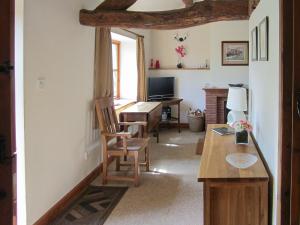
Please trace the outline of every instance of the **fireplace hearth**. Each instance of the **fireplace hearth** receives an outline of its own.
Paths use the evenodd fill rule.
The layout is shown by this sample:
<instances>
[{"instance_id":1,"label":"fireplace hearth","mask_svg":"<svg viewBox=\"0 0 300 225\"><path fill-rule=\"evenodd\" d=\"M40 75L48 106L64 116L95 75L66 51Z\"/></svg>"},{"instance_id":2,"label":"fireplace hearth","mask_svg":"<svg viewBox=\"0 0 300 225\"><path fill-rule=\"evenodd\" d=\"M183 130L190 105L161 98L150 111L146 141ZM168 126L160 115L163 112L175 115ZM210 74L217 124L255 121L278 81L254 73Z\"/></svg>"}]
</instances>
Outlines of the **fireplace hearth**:
<instances>
[{"instance_id":1,"label":"fireplace hearth","mask_svg":"<svg viewBox=\"0 0 300 225\"><path fill-rule=\"evenodd\" d=\"M227 121L227 115L229 111L226 107L226 105L228 94L228 89L224 88L205 88L204 90L206 94L206 116L205 114L206 121L206 125L209 124L225 124Z\"/></svg>"}]
</instances>

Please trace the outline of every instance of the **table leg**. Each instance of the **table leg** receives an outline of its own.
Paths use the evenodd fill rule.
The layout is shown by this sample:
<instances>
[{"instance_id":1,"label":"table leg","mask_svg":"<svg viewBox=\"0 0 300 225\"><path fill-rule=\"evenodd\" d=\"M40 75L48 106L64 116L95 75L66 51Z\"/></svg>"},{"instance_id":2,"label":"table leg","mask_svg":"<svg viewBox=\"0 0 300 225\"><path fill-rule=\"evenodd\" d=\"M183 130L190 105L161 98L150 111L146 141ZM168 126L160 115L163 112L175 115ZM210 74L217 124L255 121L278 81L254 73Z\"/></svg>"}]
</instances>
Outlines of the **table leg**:
<instances>
[{"instance_id":1,"label":"table leg","mask_svg":"<svg viewBox=\"0 0 300 225\"><path fill-rule=\"evenodd\" d=\"M180 103L178 103L178 131L180 134L181 130L180 117Z\"/></svg>"},{"instance_id":2,"label":"table leg","mask_svg":"<svg viewBox=\"0 0 300 225\"><path fill-rule=\"evenodd\" d=\"M147 138L149 134L148 133L149 126L148 123L147 124L144 128L143 133L143 137L146 138ZM147 115L145 115L143 120L142 121L148 122L148 120Z\"/></svg>"}]
</instances>

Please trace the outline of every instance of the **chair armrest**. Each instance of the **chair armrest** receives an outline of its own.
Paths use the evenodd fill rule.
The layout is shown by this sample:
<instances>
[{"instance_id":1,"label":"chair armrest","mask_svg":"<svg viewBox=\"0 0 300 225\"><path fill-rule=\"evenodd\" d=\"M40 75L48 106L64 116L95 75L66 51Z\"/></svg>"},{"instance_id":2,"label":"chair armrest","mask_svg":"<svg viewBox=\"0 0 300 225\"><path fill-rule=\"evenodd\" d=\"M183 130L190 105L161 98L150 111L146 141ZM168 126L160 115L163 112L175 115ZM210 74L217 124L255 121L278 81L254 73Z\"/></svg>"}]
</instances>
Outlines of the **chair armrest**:
<instances>
[{"instance_id":1,"label":"chair armrest","mask_svg":"<svg viewBox=\"0 0 300 225\"><path fill-rule=\"evenodd\" d=\"M105 136L110 137L116 137L127 138L131 138L132 136L133 135L129 132L120 132L116 133L101 133Z\"/></svg>"},{"instance_id":2,"label":"chair armrest","mask_svg":"<svg viewBox=\"0 0 300 225\"><path fill-rule=\"evenodd\" d=\"M132 125L147 126L147 122L139 121L135 121L137 122L119 122L119 125L128 126Z\"/></svg>"}]
</instances>

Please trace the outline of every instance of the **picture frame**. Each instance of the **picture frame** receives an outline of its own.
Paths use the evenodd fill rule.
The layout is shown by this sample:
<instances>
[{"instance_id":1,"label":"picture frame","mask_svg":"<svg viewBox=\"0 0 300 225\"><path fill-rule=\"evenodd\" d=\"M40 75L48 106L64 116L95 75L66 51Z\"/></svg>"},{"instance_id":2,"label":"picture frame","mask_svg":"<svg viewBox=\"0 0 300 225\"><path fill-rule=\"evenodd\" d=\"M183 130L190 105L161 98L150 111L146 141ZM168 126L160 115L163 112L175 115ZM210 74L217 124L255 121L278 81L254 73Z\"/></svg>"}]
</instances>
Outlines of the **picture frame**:
<instances>
[{"instance_id":1,"label":"picture frame","mask_svg":"<svg viewBox=\"0 0 300 225\"><path fill-rule=\"evenodd\" d=\"M248 66L249 64L249 42L247 41L222 41L222 66Z\"/></svg>"},{"instance_id":2,"label":"picture frame","mask_svg":"<svg viewBox=\"0 0 300 225\"><path fill-rule=\"evenodd\" d=\"M258 27L256 26L251 32L251 57L252 61L258 61Z\"/></svg>"},{"instance_id":3,"label":"picture frame","mask_svg":"<svg viewBox=\"0 0 300 225\"><path fill-rule=\"evenodd\" d=\"M269 59L269 19L270 18L266 17L259 23L259 60L262 61L268 61Z\"/></svg>"}]
</instances>

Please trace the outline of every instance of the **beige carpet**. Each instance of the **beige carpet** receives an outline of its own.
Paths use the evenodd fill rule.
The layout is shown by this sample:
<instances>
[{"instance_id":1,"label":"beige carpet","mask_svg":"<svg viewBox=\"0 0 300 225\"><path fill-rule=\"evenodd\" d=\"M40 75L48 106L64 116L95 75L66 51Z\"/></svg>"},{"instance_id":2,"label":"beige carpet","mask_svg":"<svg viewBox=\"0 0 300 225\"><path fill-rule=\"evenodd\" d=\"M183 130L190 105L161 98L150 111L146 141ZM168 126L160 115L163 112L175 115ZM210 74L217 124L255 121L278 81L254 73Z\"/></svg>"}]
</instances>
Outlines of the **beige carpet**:
<instances>
[{"instance_id":1,"label":"beige carpet","mask_svg":"<svg viewBox=\"0 0 300 225\"><path fill-rule=\"evenodd\" d=\"M146 173L142 171L141 178L141 183L139 187L135 188L132 184L128 183L130 187L126 193L105 223L105 225L203 225L203 200L202 193L203 187L201 183L197 182L197 175L200 163L200 156L195 154L195 152L199 138L203 138L203 133L195 133L185 130L180 134L175 130L169 130L165 129L161 133L160 143L158 145L155 138L151 139L150 147L151 151L151 169L153 172ZM100 177L92 184L100 185ZM112 185L124 185L124 183L115 183ZM113 171L115 165L110 169Z\"/></svg>"}]
</instances>

